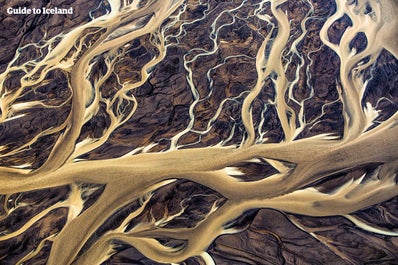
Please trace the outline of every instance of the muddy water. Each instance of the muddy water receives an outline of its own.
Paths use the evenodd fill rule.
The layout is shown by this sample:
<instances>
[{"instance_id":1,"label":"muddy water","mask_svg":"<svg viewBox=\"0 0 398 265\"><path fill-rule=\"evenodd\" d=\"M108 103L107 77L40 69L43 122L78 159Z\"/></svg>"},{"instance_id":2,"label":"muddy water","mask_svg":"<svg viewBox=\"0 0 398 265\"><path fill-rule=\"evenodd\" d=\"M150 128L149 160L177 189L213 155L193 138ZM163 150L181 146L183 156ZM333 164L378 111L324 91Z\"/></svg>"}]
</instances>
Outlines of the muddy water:
<instances>
[{"instance_id":1,"label":"muddy water","mask_svg":"<svg viewBox=\"0 0 398 265\"><path fill-rule=\"evenodd\" d=\"M25 249L16 250L11 247L0 255L5 264L34 264L39 261L49 264L112 264L123 248L130 248L146 259L162 263L223 264L214 248L215 239L240 234L261 216L261 210L242 228L237 221L257 209L272 209L286 214L291 226L312 236L333 254L333 261L356 263L359 258L338 248L325 236L321 236L297 216L331 218L337 215L364 233L396 237L398 230L384 228L378 223L373 225L356 213L373 205L387 202L397 197L398 142L396 82L380 74L386 69L395 69L398 51L396 43L397 7L394 1L230 1L109 1L87 10L90 18L58 34L45 34L40 42L21 44L0 75L2 138L1 146L0 191L2 202L0 244L16 245L34 230L43 233ZM218 249L228 260L242 264L264 264L268 258L220 245ZM395 245L384 252L388 258L394 258ZM55 220L59 220L53 229L43 229ZM42 191L42 198L31 195ZM248 244L256 244L249 237ZM20 221L11 226L18 216Z\"/></svg>"}]
</instances>

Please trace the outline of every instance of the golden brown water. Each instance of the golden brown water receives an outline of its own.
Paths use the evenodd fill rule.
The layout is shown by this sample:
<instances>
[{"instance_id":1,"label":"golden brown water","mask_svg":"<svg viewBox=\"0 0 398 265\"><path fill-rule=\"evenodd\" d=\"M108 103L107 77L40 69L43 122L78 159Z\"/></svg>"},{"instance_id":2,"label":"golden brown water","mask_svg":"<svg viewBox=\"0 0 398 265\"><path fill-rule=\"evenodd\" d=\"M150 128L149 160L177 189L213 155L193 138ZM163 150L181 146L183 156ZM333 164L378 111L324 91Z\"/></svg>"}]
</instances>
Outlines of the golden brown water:
<instances>
[{"instance_id":1,"label":"golden brown water","mask_svg":"<svg viewBox=\"0 0 398 265\"><path fill-rule=\"evenodd\" d=\"M238 228L231 228L226 225L251 209L271 208L285 213L321 217L342 215L364 231L397 237L398 231L382 229L362 221L350 213L391 199L398 195L396 175L398 168L398 131L396 111L379 121L380 108L368 98L367 90L382 53L398 59L396 4L394 0L384 1L354 1L336 0L333 6L335 10L328 18L316 17L314 10L322 8L309 1L299 1L305 8L287 11L291 1L236 1L214 4L203 1L166 0L160 1L129 1L108 0L108 12L45 40L19 48L0 76L1 100L1 122L5 125L32 118L44 109L67 110L63 119L51 126L32 133L18 142L6 142L1 146L0 191L3 195L4 211L0 218L3 222L19 208L31 206L27 202L9 206L8 199L30 191L69 186L68 195L28 217L20 227L12 231L1 231L0 240L5 242L25 233L44 217L57 209L67 209L66 219L60 230L48 235L32 250L19 258L17 264L27 264L39 253L45 242L52 242L47 264L100 264L110 258L120 244L132 246L150 260L165 263L180 263L192 257L198 257L205 264L214 264L213 258L207 251L212 242L221 235L240 232ZM185 83L186 123L157 137L136 134L124 137L120 130L130 126L145 127L145 115L152 101L138 100L140 89L156 76L156 70L175 47L186 53L175 52L182 62L179 72ZM181 180L186 180L211 189L224 200L210 203L203 219L190 226L166 226L182 216L190 199L186 198L169 213L165 204L162 217L136 219L148 210L148 202L164 187ZM322 101L317 94L318 87L310 82L317 73L313 71L311 54L326 48L337 56L339 63L331 85L337 97ZM243 75L255 77L247 84L239 77L244 90L234 95L214 96L236 78L224 67L229 61L247 62L251 66L242 69ZM53 82L55 73L61 73L67 81L64 98L53 101L37 97L40 86ZM360 176L335 183L332 189L324 190L319 183L343 172L371 164L377 166ZM246 44L223 37L223 29L242 21L252 30ZM337 102L341 108L341 127L308 131L322 122L331 106ZM141 202L112 228L92 239L98 229L120 210L136 201ZM48 155L41 163L32 161L27 152L38 142L54 135L48 147ZM267 164L273 168L273 173L253 181L245 181L245 166ZM305 53L302 46L311 30L308 23L317 20L323 22L318 33L320 45ZM195 23L210 25L203 44L183 42ZM134 40L139 40L152 52L150 57L139 59L140 66L125 60L135 48ZM351 22L337 42L332 40L331 29L345 15ZM90 207L84 208L87 196L95 190L81 183L102 184L103 190ZM279 136L275 138L266 114L271 107L278 122ZM112 154L109 143L124 142L128 148L121 154ZM366 35L366 46L357 50L352 44L358 33ZM26 59L25 48L42 50L41 56ZM206 10L194 18L187 15L198 6L204 6ZM322 103L314 116L308 104L315 100ZM235 101L241 105L227 118L226 109ZM94 121L99 114L106 116L104 125L100 128ZM306 84L305 96L296 96L301 84ZM231 121L216 133L217 121ZM159 239L176 240L185 244L165 244ZM11 86L6 81L10 78L17 79L19 86ZM380 95L377 102L392 100ZM268 99L263 96L264 91L271 91ZM128 144L130 138L137 138L135 144ZM228 79L220 85L217 78ZM207 101L214 108L202 106ZM96 127L100 133L90 133ZM292 216L292 223L300 227ZM129 67L138 69L134 74Z\"/></svg>"}]
</instances>

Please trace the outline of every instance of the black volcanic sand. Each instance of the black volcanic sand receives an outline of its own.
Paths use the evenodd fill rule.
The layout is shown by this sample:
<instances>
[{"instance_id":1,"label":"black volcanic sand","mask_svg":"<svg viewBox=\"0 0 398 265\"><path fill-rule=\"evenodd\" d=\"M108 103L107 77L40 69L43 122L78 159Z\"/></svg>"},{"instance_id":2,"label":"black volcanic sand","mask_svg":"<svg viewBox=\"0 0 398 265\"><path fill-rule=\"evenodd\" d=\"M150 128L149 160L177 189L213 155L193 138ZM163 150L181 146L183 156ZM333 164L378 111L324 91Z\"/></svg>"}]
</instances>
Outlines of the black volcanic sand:
<instances>
[{"instance_id":1,"label":"black volcanic sand","mask_svg":"<svg viewBox=\"0 0 398 265\"><path fill-rule=\"evenodd\" d=\"M290 215L270 209L258 209L246 213L229 225L241 229L239 233L219 236L207 250L218 265L226 264L398 264L398 238L373 234L363 231L341 216L319 218ZM213 0L207 5L189 6L183 15L184 19L200 18L209 10L215 10L201 22L185 26L185 36L170 40L175 44L168 47L166 57L156 66L148 80L133 92L140 106L129 121L113 132L106 143L82 158L87 159L101 159L121 156L134 149L152 143L158 143L150 152L165 150L170 147L170 138L185 128L189 122L189 108L194 99L187 82L183 55L193 48L212 49L212 43L208 36L214 17L232 4L228 2ZM179 144L196 143L183 148L212 146L229 137L231 129L236 128L229 144L240 144L244 130L240 114L245 92L256 84L255 57L261 42L261 34L267 34L271 29L259 20L249 16L253 12L248 6L238 10L239 21L219 31L219 39L225 41L214 55L203 57L191 64L195 85L203 98L211 88L206 71L222 62L226 56L245 54L247 58L233 58L209 73L214 81L212 94L196 105L194 130L204 131L223 99L237 97L226 104L208 134L201 136L192 131L181 138ZM321 120L303 131L298 138L304 138L323 133L331 133L341 138L343 129L342 108L335 86L339 73L340 60L335 53L321 42L318 33L326 19L334 13L335 6L332 0L313 0L315 19L308 20L306 24L308 31L298 47L300 54L306 54L303 70L299 71L300 80L294 89L295 99L306 98L311 93L308 83L314 88L314 96L305 103L306 119L310 122L318 116L324 104L329 103ZM5 5L0 5L0 71L3 72L18 48L30 43L39 43L44 37L49 38L90 20L88 12L95 9L101 1L70 0L66 1L23 1L13 0ZM209 188L187 181L179 180L156 191L143 213L131 222L130 226L153 218L159 219L167 212L172 214L180 210L180 204L188 206L183 215L169 223L168 227L193 227L205 217L213 204L222 205L226 199ZM0 234L13 232L45 208L67 198L69 186L0 197ZM398 110L398 66L396 58L385 50L378 59L366 92L364 102L370 102L380 110L378 121L382 122ZM71 109L68 103L53 109L38 109L23 118L0 124L0 145L7 145L9 149L16 148L41 131L62 124ZM63 228L68 214L64 207L52 211L19 236L0 242L0 264L12 264L36 248L41 240ZM115 66L122 81L139 78L142 66L158 53L146 35L131 42L133 49ZM55 105L67 101L71 94L67 87L68 76L55 71L46 77L47 82L36 87L20 101L35 99L45 100ZM354 215L368 223L389 230L398 230L398 198L358 211ZM11 166L26 162L37 168L44 163L60 133L41 138L26 151L0 159L0 166ZM133 248L118 242L117 252L105 264L160 264L146 258ZM6 10L8 6L45 7L74 7L74 15L7 15ZM268 122L261 128L269 142L280 142L284 137L274 105L269 105L265 113ZM309 7L300 1L290 0L283 7L291 20L291 35L298 36L301 32L300 23ZM248 163L233 165L246 173L246 181L253 181L272 175L274 169L264 161L260 163ZM80 138L101 136L103 129L110 125L103 105L96 116L83 127ZM134 201L108 220L86 244L83 251L91 246L97 237L118 226L127 215L139 206ZM357 178L376 165L366 165L330 177L327 181L318 184L319 189L330 190L335 185L351 178ZM263 90L253 104L253 117L262 117L264 103L274 98L273 84L268 79ZM344 17L332 26L329 35L332 42L337 43L350 23L349 18ZM23 264L45 264L52 244L48 241L38 256ZM118 81L112 75L100 89L104 98L113 93ZM292 59L297 61L285 70L289 81L295 78L299 58ZM5 210L17 203L29 203L4 218ZM10 88L20 85L16 74L6 79L6 86ZM85 209L100 196L103 187L99 187L86 202ZM365 40L359 34L352 43L352 47L362 50ZM36 51L26 52L20 60L29 60L39 56ZM190 258L181 264L204 264L198 258ZM91 14L97 17L106 12L107 4ZM167 244L174 246L185 243L164 239ZM295 112L300 110L295 102L287 102ZM231 17L226 15L218 23L231 22ZM307 67L311 73L310 81L304 71ZM179 31L177 26L168 31ZM195 51L186 58L193 58ZM287 45L293 45L294 37ZM256 131L261 124L255 123ZM230 40L235 45L227 45Z\"/></svg>"}]
</instances>

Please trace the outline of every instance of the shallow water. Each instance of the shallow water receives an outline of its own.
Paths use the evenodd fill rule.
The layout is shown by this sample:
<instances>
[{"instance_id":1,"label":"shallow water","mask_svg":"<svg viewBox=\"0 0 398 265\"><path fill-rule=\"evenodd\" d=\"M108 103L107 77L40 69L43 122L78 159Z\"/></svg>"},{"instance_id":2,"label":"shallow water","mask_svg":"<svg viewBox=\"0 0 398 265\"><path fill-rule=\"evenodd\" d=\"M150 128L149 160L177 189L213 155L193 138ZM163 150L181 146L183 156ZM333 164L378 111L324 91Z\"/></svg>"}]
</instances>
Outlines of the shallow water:
<instances>
[{"instance_id":1,"label":"shallow water","mask_svg":"<svg viewBox=\"0 0 398 265\"><path fill-rule=\"evenodd\" d=\"M0 6L3 16L0 33L0 195L0 264L376 264L392 264L397 258L398 241L397 176L398 165L397 86L398 81L397 6L394 0L386 1L306 1L191 1L175 0L153 1L75 1L67 4L57 1L22 4L16 1ZM73 14L7 14L7 7L20 8L73 9Z\"/></svg>"}]
</instances>

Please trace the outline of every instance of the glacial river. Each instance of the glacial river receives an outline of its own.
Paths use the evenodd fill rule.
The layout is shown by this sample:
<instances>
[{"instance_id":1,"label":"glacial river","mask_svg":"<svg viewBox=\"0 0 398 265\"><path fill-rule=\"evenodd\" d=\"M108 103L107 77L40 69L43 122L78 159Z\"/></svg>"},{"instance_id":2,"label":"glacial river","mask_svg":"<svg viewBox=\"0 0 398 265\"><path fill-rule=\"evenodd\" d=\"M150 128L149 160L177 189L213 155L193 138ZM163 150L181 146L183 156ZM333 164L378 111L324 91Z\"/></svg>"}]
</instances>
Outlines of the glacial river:
<instances>
[{"instance_id":1,"label":"glacial river","mask_svg":"<svg viewBox=\"0 0 398 265\"><path fill-rule=\"evenodd\" d=\"M223 264L214 253L214 241L224 236L241 234L251 224L239 225L242 218L262 209L272 209L285 215L292 227L308 234L334 255L336 261L357 264L359 258L344 251L313 227L306 227L297 216L329 219L338 216L360 231L391 239L386 258L396 258L398 227L372 223L353 213L394 199L398 195L397 174L398 169L397 82L381 75L385 66L395 70L398 57L398 6L395 0L322 1L254 0L217 1L213 0L106 0L86 12L88 19L59 33L42 31L41 41L20 44L0 75L1 140L0 145L0 189L2 208L0 212L0 246L23 244L34 233L35 242L0 254L1 264L65 264L109 264L125 248L131 248L150 261L171 264ZM224 248L224 258L235 264L281 264L240 249ZM247 244L261 244L248 237Z\"/></svg>"}]
</instances>

